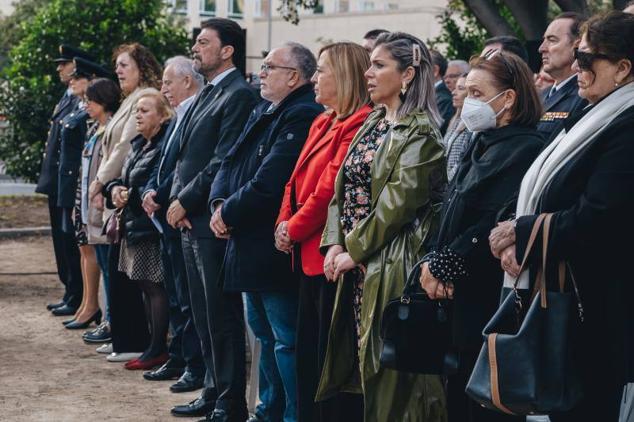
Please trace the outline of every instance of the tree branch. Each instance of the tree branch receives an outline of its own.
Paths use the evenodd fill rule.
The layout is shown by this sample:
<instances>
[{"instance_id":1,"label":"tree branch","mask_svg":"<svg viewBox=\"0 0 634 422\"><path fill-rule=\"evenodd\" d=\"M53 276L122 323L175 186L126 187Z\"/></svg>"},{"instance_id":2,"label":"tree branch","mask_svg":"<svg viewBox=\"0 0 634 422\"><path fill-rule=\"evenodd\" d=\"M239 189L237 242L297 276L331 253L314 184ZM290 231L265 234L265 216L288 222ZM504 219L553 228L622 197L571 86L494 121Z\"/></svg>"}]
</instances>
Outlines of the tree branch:
<instances>
[{"instance_id":1,"label":"tree branch","mask_svg":"<svg viewBox=\"0 0 634 422\"><path fill-rule=\"evenodd\" d=\"M535 0L528 2L521 0L504 0L505 4L507 5L523 31L526 40L536 40L541 39L547 26L548 0Z\"/></svg>"},{"instance_id":2,"label":"tree branch","mask_svg":"<svg viewBox=\"0 0 634 422\"><path fill-rule=\"evenodd\" d=\"M514 31L505 19L500 14L496 7L488 0L463 0L465 5L485 28L490 33L494 36L505 35L515 35Z\"/></svg>"},{"instance_id":3,"label":"tree branch","mask_svg":"<svg viewBox=\"0 0 634 422\"><path fill-rule=\"evenodd\" d=\"M579 13L586 15L588 14L588 5L586 0L555 0L555 3L564 11L571 11Z\"/></svg>"},{"instance_id":4,"label":"tree branch","mask_svg":"<svg viewBox=\"0 0 634 422\"><path fill-rule=\"evenodd\" d=\"M613 8L616 10L622 10L626 5L628 1L629 0L613 0Z\"/></svg>"}]
</instances>

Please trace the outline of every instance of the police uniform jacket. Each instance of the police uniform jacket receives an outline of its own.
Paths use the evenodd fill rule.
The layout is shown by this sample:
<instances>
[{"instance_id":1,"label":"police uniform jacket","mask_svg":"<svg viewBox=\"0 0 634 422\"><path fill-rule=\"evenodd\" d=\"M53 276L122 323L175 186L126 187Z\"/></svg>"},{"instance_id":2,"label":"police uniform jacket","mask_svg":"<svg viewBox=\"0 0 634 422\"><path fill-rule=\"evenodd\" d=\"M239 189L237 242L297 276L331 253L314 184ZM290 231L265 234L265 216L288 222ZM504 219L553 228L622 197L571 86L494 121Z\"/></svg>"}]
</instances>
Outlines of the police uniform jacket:
<instances>
[{"instance_id":1,"label":"police uniform jacket","mask_svg":"<svg viewBox=\"0 0 634 422\"><path fill-rule=\"evenodd\" d=\"M587 105L587 101L578 96L578 92L577 77L575 76L567 82L550 96L549 95L551 89L550 87L541 92L541 96L544 109L544 113L537 127L538 132L548 141L563 128L563 121L571 114L578 110L580 110Z\"/></svg>"},{"instance_id":2,"label":"police uniform jacket","mask_svg":"<svg viewBox=\"0 0 634 422\"><path fill-rule=\"evenodd\" d=\"M85 110L77 110L64 117L61 132L60 153L58 181L58 187L57 206L61 208L70 208L74 207L76 200L76 195L81 164L82 151L86 140L89 115Z\"/></svg>"},{"instance_id":3,"label":"police uniform jacket","mask_svg":"<svg viewBox=\"0 0 634 422\"><path fill-rule=\"evenodd\" d=\"M60 152L60 139L63 122L64 117L69 114L75 109L78 103L77 97L66 93L60 100L56 106L52 115L39 178L35 192L52 196L57 196L58 175Z\"/></svg>"}]
</instances>

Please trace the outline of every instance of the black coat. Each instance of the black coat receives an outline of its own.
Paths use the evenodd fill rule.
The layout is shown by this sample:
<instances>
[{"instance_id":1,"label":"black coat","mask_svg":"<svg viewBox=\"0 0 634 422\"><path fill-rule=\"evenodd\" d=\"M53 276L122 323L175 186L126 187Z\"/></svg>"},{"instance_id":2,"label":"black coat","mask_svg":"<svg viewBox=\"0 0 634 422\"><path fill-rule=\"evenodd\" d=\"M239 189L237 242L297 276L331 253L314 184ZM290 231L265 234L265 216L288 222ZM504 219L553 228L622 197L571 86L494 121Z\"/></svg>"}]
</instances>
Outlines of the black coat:
<instances>
[{"instance_id":1,"label":"black coat","mask_svg":"<svg viewBox=\"0 0 634 422\"><path fill-rule=\"evenodd\" d=\"M61 130L64 117L76 109L78 102L77 97L65 94L56 106L51 118L49 131L41 168L40 174L35 192L52 196L57 196L58 174L60 155Z\"/></svg>"},{"instance_id":2,"label":"black coat","mask_svg":"<svg viewBox=\"0 0 634 422\"><path fill-rule=\"evenodd\" d=\"M161 148L169 122L166 122L145 149L146 139L140 134L131 141L132 146L123 166L121 178L109 182L104 188L108 208L115 208L113 203L111 194L114 187L120 185L128 187L128 202L123 211L124 235L128 242L132 244L141 239L148 239L159 240L160 234L142 207L142 195L156 163L160 157Z\"/></svg>"},{"instance_id":3,"label":"black coat","mask_svg":"<svg viewBox=\"0 0 634 422\"><path fill-rule=\"evenodd\" d=\"M544 141L535 129L511 125L483 132L478 135L464 155L456 174L449 187L443 208L436 249L448 247L464 259L468 276L455 282L454 307L454 341L458 348L478 349L482 343L481 333L484 326L496 311L499 304L503 275L500 263L490 252L488 236L498 221L509 217L515 209L515 204L523 176L543 147Z\"/></svg>"},{"instance_id":4,"label":"black coat","mask_svg":"<svg viewBox=\"0 0 634 422\"><path fill-rule=\"evenodd\" d=\"M173 181L174 170L176 165L176 160L179 148L178 138L180 135L180 130L181 126L175 129L176 118L169 124L166 130L160 151L159 157L156 162L151 174L145 187L145 191L154 190L156 194L154 201L162 207L155 212L155 216L160 222L164 230L164 234L170 237L180 237L180 232L169 225L166 220L166 215L169 204L169 196ZM175 137L168 148L168 142L173 135Z\"/></svg>"},{"instance_id":5,"label":"black coat","mask_svg":"<svg viewBox=\"0 0 634 422\"><path fill-rule=\"evenodd\" d=\"M553 212L549 250L549 259L552 264L564 259L568 262L578 285L586 319L582 324L577 323L573 346L579 369L587 372L595 370L598 364L602 374L617 382L634 381L634 318L632 300L634 292L631 245L634 238L634 145L632 138L634 130L634 107L622 112L594 142L562 168L547 187L540 199L538 212ZM517 256L523 255L531 228L536 216L524 216L517 219L516 234ZM569 130L588 110L566 119L565 126ZM549 272L550 280L555 275Z\"/></svg>"},{"instance_id":6,"label":"black coat","mask_svg":"<svg viewBox=\"0 0 634 422\"><path fill-rule=\"evenodd\" d=\"M274 245L274 230L286 184L293 170L309 131L312 122L324 109L314 101L313 84L307 84L291 93L272 112L266 112L271 102L265 101L259 104L250 117L239 139L224 160L211 189L210 203L223 198L222 219L232 229L224 264L224 289L230 291L254 291L277 290L297 286L297 281L292 272L290 256L277 250Z\"/></svg>"},{"instance_id":7,"label":"black coat","mask_svg":"<svg viewBox=\"0 0 634 422\"><path fill-rule=\"evenodd\" d=\"M257 96L238 70L234 70L210 90L207 86L201 92L183 118L180 146L170 195L171 199L178 199L187 212L187 216L192 224L192 234L197 237L208 238L215 238L209 227L210 215L207 204L210 187L224 157L235 143L257 101Z\"/></svg>"},{"instance_id":8,"label":"black coat","mask_svg":"<svg viewBox=\"0 0 634 422\"><path fill-rule=\"evenodd\" d=\"M544 138L544 139L549 140L561 130L563 122L570 114L582 109L587 105L587 101L578 96L578 92L577 77L575 76L549 98L547 98L551 88L549 87L541 92L541 96L544 112L540 121L537 126L537 129Z\"/></svg>"},{"instance_id":9,"label":"black coat","mask_svg":"<svg viewBox=\"0 0 634 422\"><path fill-rule=\"evenodd\" d=\"M443 81L435 88L436 100L438 109L444 121L441 127L441 132L443 136L447 129L449 123L455 112L453 105L452 94L447 87Z\"/></svg>"},{"instance_id":10,"label":"black coat","mask_svg":"<svg viewBox=\"0 0 634 422\"><path fill-rule=\"evenodd\" d=\"M82 152L86 141L88 126L87 122L89 118L88 112L82 110L78 110L66 116L63 120L61 135L60 153L57 196L57 206L61 208L65 208L69 209L75 206L77 191L82 158Z\"/></svg>"}]
</instances>

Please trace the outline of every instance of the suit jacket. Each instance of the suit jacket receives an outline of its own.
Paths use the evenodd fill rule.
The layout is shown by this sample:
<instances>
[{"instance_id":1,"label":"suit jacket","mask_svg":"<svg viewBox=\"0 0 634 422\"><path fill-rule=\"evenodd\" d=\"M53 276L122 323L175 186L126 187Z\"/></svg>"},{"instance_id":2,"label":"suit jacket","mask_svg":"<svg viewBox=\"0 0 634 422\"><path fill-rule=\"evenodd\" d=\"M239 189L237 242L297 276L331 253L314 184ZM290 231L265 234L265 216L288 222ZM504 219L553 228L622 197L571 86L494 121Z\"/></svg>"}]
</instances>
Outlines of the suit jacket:
<instances>
[{"instance_id":1,"label":"suit jacket","mask_svg":"<svg viewBox=\"0 0 634 422\"><path fill-rule=\"evenodd\" d=\"M58 179L58 187L57 206L61 208L65 208L69 209L74 207L76 202L78 181L80 173L81 161L82 153L86 139L88 127L87 123L89 116L85 110L77 110L67 115L63 120L61 135L60 159Z\"/></svg>"},{"instance_id":2,"label":"suit jacket","mask_svg":"<svg viewBox=\"0 0 634 422\"><path fill-rule=\"evenodd\" d=\"M172 237L177 237L180 235L178 231L172 228L166 221L166 213L169 206L169 196L173 180L174 171L176 164L176 160L179 148L178 138L180 133L181 126L175 128L177 119L173 119L170 124L166 129L164 140L162 144L159 157L152 171L147 184L144 189L144 193L151 190L156 191L155 202L162 207L154 213L156 217L160 222L166 235ZM168 149L168 142L171 136L175 136L171 143ZM176 130L177 133L172 133Z\"/></svg>"},{"instance_id":3,"label":"suit jacket","mask_svg":"<svg viewBox=\"0 0 634 422\"><path fill-rule=\"evenodd\" d=\"M334 181L352 140L372 109L368 104L343 120L334 120L336 116L329 112L322 113L313 123L308 136L289 181L286 185L282 203L276 226L283 221L288 221L288 232L291 239L300 244L302 269L305 275L312 276L323 274L324 259L319 249L322 233L326 223L328 206L334 194ZM292 209L292 193L293 189L295 194L295 213Z\"/></svg>"},{"instance_id":4,"label":"suit jacket","mask_svg":"<svg viewBox=\"0 0 634 422\"><path fill-rule=\"evenodd\" d=\"M442 118L444 120L441 127L441 134L445 134L447 128L449 123L455 112L453 105L452 95L445 83L441 82L435 89L437 105Z\"/></svg>"},{"instance_id":5,"label":"suit jacket","mask_svg":"<svg viewBox=\"0 0 634 422\"><path fill-rule=\"evenodd\" d=\"M78 101L77 97L66 93L60 100L56 106L50 120L50 127L44 153L40 174L36 188L37 193L45 194L51 196L57 196L58 175L60 154L61 131L64 117L69 114L77 107Z\"/></svg>"},{"instance_id":6,"label":"suit jacket","mask_svg":"<svg viewBox=\"0 0 634 422\"><path fill-rule=\"evenodd\" d=\"M285 186L292 172L313 121L323 111L323 107L314 102L313 84L307 84L292 92L273 110L269 111L270 102L264 101L254 110L238 141L223 161L210 193L210 206L216 200L223 199L222 218L227 225L232 228L224 263L224 289L230 291L258 291L275 290L296 287L298 283L293 275L289 255L277 250L274 245L274 229Z\"/></svg>"},{"instance_id":7,"label":"suit jacket","mask_svg":"<svg viewBox=\"0 0 634 422\"><path fill-rule=\"evenodd\" d=\"M587 101L578 96L577 76L575 76L557 91L549 98L550 87L541 92L541 98L544 109L544 113L537 127L537 129L547 141L555 135L559 133L563 127L563 122L570 114L580 110L587 105Z\"/></svg>"},{"instance_id":8,"label":"suit jacket","mask_svg":"<svg viewBox=\"0 0 634 422\"><path fill-rule=\"evenodd\" d=\"M207 206L207 200L211 185L223 159L238 138L257 100L256 94L237 69L230 73L210 90L210 85L203 89L183 118L180 144L171 192L170 199L178 199L187 212L187 216L192 224L192 234L197 237L215 238L209 227L211 215Z\"/></svg>"},{"instance_id":9,"label":"suit jacket","mask_svg":"<svg viewBox=\"0 0 634 422\"><path fill-rule=\"evenodd\" d=\"M580 323L576 317L571 347L575 354L575 365L584 380L597 364L597 357L601 358L601 372L609 379L622 383L634 381L634 322L632 300L634 293L631 264L631 240L634 236L634 221L631 217L634 211L634 144L631 138L634 128L634 106L617 116L598 138L583 151L563 166L544 191L539 201L537 212L554 212L550 230L548 259L551 264L548 270L548 280L557 280L556 263L561 260L567 261L577 284L584 310L584 322ZM536 215L518 217L516 228L516 254L522 258ZM565 120L564 125L568 130L589 110L583 110ZM536 249L533 253L535 260L542 254ZM566 290L572 290L569 280Z\"/></svg>"}]
</instances>

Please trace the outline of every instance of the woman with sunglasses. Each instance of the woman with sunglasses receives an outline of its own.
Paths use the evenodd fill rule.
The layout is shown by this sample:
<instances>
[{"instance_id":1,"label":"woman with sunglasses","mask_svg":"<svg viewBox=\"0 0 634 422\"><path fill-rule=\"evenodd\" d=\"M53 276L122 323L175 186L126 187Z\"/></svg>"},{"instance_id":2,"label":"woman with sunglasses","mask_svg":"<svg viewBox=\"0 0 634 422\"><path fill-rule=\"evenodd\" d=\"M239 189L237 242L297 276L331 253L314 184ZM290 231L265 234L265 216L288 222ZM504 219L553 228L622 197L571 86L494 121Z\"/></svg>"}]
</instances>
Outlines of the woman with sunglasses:
<instances>
[{"instance_id":1,"label":"woman with sunglasses","mask_svg":"<svg viewBox=\"0 0 634 422\"><path fill-rule=\"evenodd\" d=\"M482 344L482 329L495 312L498 306L503 275L498 262L488 248L487 237L498 220L507 218L524 174L545 144L535 127L541 116L541 103L533 81L533 74L523 60L511 53L496 52L484 57L475 58L465 82L468 94L461 111L461 118L467 129L478 133L463 155L448 189L442 212L440 229L433 252L427 255L421 274L421 285L431 299L448 298L453 301L453 349L459 353L458 373L448 376L447 393L447 404L450 422L487 422L519 420L513 417L487 410L466 396L465 388Z\"/></svg>"},{"instance_id":2,"label":"woman with sunglasses","mask_svg":"<svg viewBox=\"0 0 634 422\"><path fill-rule=\"evenodd\" d=\"M584 313L574 319L570 345L573 351L572 370L578 371L585 397L571 410L550 415L551 422L572 421L618 421L623 384L634 379L634 321L631 302L634 292L631 265L631 240L634 236L634 146L632 139L634 128L634 16L619 11L590 18L583 28L583 34L573 67L578 76L579 95L589 101L589 106L564 122L564 128L534 162L524 177L519 194L515 221L501 224L490 234L491 251L499 258L508 277L517 277L519 269L517 263L524 252L532 225L540 213L553 213L550 229L548 258L556 274L556 262L567 261L569 278L576 282L578 295L574 295ZM528 286L530 271L520 276L520 285Z\"/></svg>"}]
</instances>

